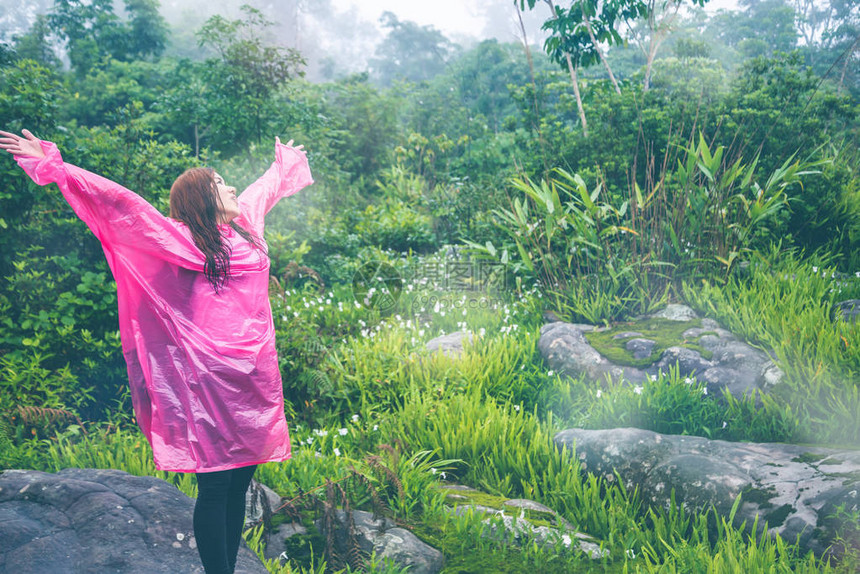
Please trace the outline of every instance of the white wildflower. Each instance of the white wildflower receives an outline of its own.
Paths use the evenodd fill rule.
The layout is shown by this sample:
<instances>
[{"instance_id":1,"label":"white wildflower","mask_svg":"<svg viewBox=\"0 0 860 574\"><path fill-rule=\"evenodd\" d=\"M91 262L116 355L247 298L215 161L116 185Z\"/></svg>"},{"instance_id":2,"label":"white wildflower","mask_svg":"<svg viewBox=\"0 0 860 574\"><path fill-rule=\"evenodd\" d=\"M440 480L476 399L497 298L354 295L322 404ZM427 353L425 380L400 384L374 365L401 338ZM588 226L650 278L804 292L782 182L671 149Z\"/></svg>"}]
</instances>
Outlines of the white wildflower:
<instances>
[{"instance_id":1,"label":"white wildflower","mask_svg":"<svg viewBox=\"0 0 860 574\"><path fill-rule=\"evenodd\" d=\"M341 454L341 450L340 452L339 448L335 447L333 450L335 456L340 456Z\"/></svg>"},{"instance_id":2,"label":"white wildflower","mask_svg":"<svg viewBox=\"0 0 860 574\"><path fill-rule=\"evenodd\" d=\"M596 393L596 397L599 398L602 396L602 392L599 388Z\"/></svg>"},{"instance_id":3,"label":"white wildflower","mask_svg":"<svg viewBox=\"0 0 860 574\"><path fill-rule=\"evenodd\" d=\"M639 385L636 385L633 390L635 394L640 394L641 396L643 389L643 387Z\"/></svg>"},{"instance_id":4,"label":"white wildflower","mask_svg":"<svg viewBox=\"0 0 860 574\"><path fill-rule=\"evenodd\" d=\"M342 428L338 431L341 436L346 436L344 435L348 434L348 429L344 428Z\"/></svg>"},{"instance_id":5,"label":"white wildflower","mask_svg":"<svg viewBox=\"0 0 860 574\"><path fill-rule=\"evenodd\" d=\"M353 422L357 422L359 418L359 415L357 414L353 414L351 418Z\"/></svg>"}]
</instances>

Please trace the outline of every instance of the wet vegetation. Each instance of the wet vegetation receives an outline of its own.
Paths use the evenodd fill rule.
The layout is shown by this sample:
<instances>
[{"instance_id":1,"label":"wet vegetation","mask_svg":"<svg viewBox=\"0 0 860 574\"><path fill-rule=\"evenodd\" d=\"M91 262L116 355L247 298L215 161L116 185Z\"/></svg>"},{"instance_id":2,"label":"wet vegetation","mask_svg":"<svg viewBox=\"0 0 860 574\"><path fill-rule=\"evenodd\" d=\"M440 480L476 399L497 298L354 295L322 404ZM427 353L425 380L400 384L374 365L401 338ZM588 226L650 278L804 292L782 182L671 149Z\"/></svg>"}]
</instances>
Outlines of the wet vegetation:
<instances>
[{"instance_id":1,"label":"wet vegetation","mask_svg":"<svg viewBox=\"0 0 860 574\"><path fill-rule=\"evenodd\" d=\"M634 491L587 472L551 440L559 429L628 426L737 441L788 442L854 448L860 443L860 326L835 312L837 302L860 298L860 185L857 170L860 17L853 3L744 0L736 10L704 11L701 2L595 4L523 0L498 6L544 23L545 45L488 40L460 46L437 30L388 15L382 20L383 39L363 71L351 71L315 52L280 43L278 16L250 6L183 27L163 19L157 0L125 0L121 14L109 0L54 0L35 18L9 8L19 27L0 44L0 129L32 132L59 145L66 160L131 188L166 213L170 183L186 167L209 164L240 190L271 163L274 135L305 145L317 184L279 204L267 219L272 301L293 451L290 462L260 466L256 478L290 500L313 497L343 506L323 485L360 474L346 501L355 510L384 506L386 514L441 550L452 572L855 572L860 564L856 509L841 509L842 535L826 557L802 553L791 540L756 536L713 509L652 508ZM100 467L162 477L195 497L194 476L156 472L148 445L135 425L118 331L116 290L100 246L53 187L37 187L5 156L0 175L0 468ZM782 390L756 400L705 396L702 383L670 372L640 385L566 378L548 370L536 348L545 311L567 321L645 332L631 320L673 302L685 303L770 354L786 375ZM529 498L549 507L608 551L598 560L556 545L520 544L493 536L480 513L451 514L445 486L457 482L482 491L488 499ZM268 561L270 572L332 572L358 569L328 553L322 536L311 529L284 562ZM460 359L427 353L426 341L456 331L474 335ZM397 567L373 556L362 567L371 572L398 572ZM262 553L264 526L246 533L251 546ZM310 525L315 515L310 504L299 519ZM775 508L771 526L785 517Z\"/></svg>"}]
</instances>

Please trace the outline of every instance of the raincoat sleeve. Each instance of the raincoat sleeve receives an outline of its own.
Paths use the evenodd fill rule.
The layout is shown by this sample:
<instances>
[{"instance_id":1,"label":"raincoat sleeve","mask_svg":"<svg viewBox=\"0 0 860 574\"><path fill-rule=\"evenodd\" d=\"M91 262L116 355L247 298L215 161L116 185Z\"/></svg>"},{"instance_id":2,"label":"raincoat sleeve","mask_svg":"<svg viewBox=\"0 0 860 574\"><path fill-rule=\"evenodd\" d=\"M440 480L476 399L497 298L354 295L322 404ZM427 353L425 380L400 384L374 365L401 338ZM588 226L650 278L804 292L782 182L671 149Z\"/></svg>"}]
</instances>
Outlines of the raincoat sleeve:
<instances>
[{"instance_id":1,"label":"raincoat sleeve","mask_svg":"<svg viewBox=\"0 0 860 574\"><path fill-rule=\"evenodd\" d=\"M17 156L16 160L19 165L38 185L57 184L66 200L79 218L84 221L107 250L117 246L129 246L136 250L157 253L162 258L169 259L179 264L184 263L199 266L200 256L191 239L179 229L177 222L163 215L142 197L118 184L98 175L64 162L56 145L52 142L40 141L45 157Z\"/></svg>"},{"instance_id":2,"label":"raincoat sleeve","mask_svg":"<svg viewBox=\"0 0 860 574\"><path fill-rule=\"evenodd\" d=\"M259 237L263 234L265 216L280 199L287 197L299 191L313 182L306 155L300 150L276 142L275 161L262 177L248 187L238 198L241 214L238 219L241 225Z\"/></svg>"}]
</instances>

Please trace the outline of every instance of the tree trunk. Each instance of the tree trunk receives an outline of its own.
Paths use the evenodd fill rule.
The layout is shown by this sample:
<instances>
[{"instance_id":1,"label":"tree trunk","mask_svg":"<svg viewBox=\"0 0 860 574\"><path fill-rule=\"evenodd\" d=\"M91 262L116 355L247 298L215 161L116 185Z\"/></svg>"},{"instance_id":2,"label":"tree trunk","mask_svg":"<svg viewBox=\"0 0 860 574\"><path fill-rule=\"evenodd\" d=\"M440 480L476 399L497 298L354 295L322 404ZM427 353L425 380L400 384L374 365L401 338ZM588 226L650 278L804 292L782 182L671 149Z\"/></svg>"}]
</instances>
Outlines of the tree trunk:
<instances>
[{"instance_id":1,"label":"tree trunk","mask_svg":"<svg viewBox=\"0 0 860 574\"><path fill-rule=\"evenodd\" d=\"M578 84L578 79L576 71L569 53L565 53L565 55L577 104L579 114L583 128L583 133L585 137L588 137L587 123L582 102ZM555 8L552 0L545 0L553 15L555 15ZM519 20L522 26L522 19Z\"/></svg>"},{"instance_id":2,"label":"tree trunk","mask_svg":"<svg viewBox=\"0 0 860 574\"><path fill-rule=\"evenodd\" d=\"M578 80L576 70L572 62L571 56L567 52L565 55L575 95L579 114L583 129L583 133L586 138L588 137L588 131L586 117L584 113L584 110L578 85Z\"/></svg>"},{"instance_id":3,"label":"tree trunk","mask_svg":"<svg viewBox=\"0 0 860 574\"><path fill-rule=\"evenodd\" d=\"M652 31L652 35L651 40L648 45L648 50L646 54L646 66L643 91L648 91L650 88L650 82L654 60L655 60L657 51L665 36L662 32L657 29L656 22L653 22L649 17L649 26Z\"/></svg>"},{"instance_id":4,"label":"tree trunk","mask_svg":"<svg viewBox=\"0 0 860 574\"><path fill-rule=\"evenodd\" d=\"M198 125L195 121L194 127L195 149L195 158L199 159L199 142L200 140L198 128Z\"/></svg>"},{"instance_id":5,"label":"tree trunk","mask_svg":"<svg viewBox=\"0 0 860 574\"><path fill-rule=\"evenodd\" d=\"M617 93L622 94L619 86L600 46L593 32L589 18L583 12L584 20L589 36L601 61L606 69L610 79Z\"/></svg>"}]
</instances>

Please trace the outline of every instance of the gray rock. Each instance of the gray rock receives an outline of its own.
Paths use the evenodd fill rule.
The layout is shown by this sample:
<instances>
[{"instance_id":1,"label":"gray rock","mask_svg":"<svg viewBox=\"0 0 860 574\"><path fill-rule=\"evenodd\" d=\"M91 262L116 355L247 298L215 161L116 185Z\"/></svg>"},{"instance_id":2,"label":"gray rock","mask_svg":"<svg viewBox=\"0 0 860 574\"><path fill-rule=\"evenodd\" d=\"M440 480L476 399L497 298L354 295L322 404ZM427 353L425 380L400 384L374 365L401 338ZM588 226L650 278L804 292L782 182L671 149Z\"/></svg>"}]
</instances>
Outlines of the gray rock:
<instances>
[{"instance_id":1,"label":"gray rock","mask_svg":"<svg viewBox=\"0 0 860 574\"><path fill-rule=\"evenodd\" d=\"M272 515L279 507L281 503L281 496L265 485L253 480L246 494L245 524L254 523Z\"/></svg>"},{"instance_id":2,"label":"gray rock","mask_svg":"<svg viewBox=\"0 0 860 574\"><path fill-rule=\"evenodd\" d=\"M653 317L666 319L680 322L693 320L698 318L698 316L689 306L678 304L668 304L666 308L651 315Z\"/></svg>"},{"instance_id":3,"label":"gray rock","mask_svg":"<svg viewBox=\"0 0 860 574\"><path fill-rule=\"evenodd\" d=\"M369 555L373 552L381 559L389 558L400 568L408 567L411 574L436 574L444 568L444 557L441 552L424 543L409 531L398 527L393 521L382 516L374 521L372 513L355 510L351 514L360 549ZM338 523L345 524L346 517L343 510L336 510ZM325 536L323 520L316 521L317 529ZM338 532L337 537L345 537L345 532Z\"/></svg>"},{"instance_id":4,"label":"gray rock","mask_svg":"<svg viewBox=\"0 0 860 574\"><path fill-rule=\"evenodd\" d=\"M644 371L631 367L614 365L592 347L583 334L585 330L578 325L556 322L542 326L538 347L542 355L553 370L574 377L584 376L596 381L602 381L606 376L614 379L623 378L632 382L642 382L647 377Z\"/></svg>"},{"instance_id":5,"label":"gray rock","mask_svg":"<svg viewBox=\"0 0 860 574\"><path fill-rule=\"evenodd\" d=\"M452 333L434 338L430 340L425 344L427 349L431 354L439 351L448 356L454 358L459 358L463 352L463 341L466 340L471 344L473 341L472 333L468 332L457 331Z\"/></svg>"},{"instance_id":6,"label":"gray rock","mask_svg":"<svg viewBox=\"0 0 860 574\"><path fill-rule=\"evenodd\" d=\"M193 534L192 518L195 501L180 492L175 486L154 477L138 477L116 470L79 469L69 468L55 474L29 470L10 470L0 473L0 563L0 573L19 574L88 574L203 573ZM266 569L252 552L243 546L239 550L236 572L246 574L266 574Z\"/></svg>"},{"instance_id":7,"label":"gray rock","mask_svg":"<svg viewBox=\"0 0 860 574\"><path fill-rule=\"evenodd\" d=\"M479 505L466 504L454 506L450 511L459 516L473 511L489 515L482 522L490 526L487 535L498 539L507 540L512 538L516 544L522 544L533 538L540 544L554 544L561 542L567 549L584 552L594 559L599 559L607 555L609 551L600 549L600 545L592 538L584 534L570 530L567 522L563 520L561 528L553 528L546 526L536 526L529 522L523 511L526 506L520 506L520 513L512 515L501 510ZM533 501L526 501L532 506L539 507L555 514L551 509Z\"/></svg>"},{"instance_id":8,"label":"gray rock","mask_svg":"<svg viewBox=\"0 0 860 574\"><path fill-rule=\"evenodd\" d=\"M679 345L667 348L656 362L644 368L637 368L613 364L592 347L583 334L586 330L583 326L557 322L542 326L538 347L550 368L573 377L584 377L599 382L608 377L638 383L667 372L677 365L681 377L692 377L706 383L708 393L721 399L725 388L734 396L754 395L760 404L760 393L769 391L783 381L783 373L764 352L745 343L710 319L702 319L702 326L688 329L682 334L685 339L695 341L712 356L706 360L699 351ZM615 340L629 338L625 345L637 360L650 356L656 343L642 337L640 333L629 331L614 335ZM650 316L679 321L695 319L695 315L687 306L671 305L661 312Z\"/></svg>"},{"instance_id":9,"label":"gray rock","mask_svg":"<svg viewBox=\"0 0 860 574\"><path fill-rule=\"evenodd\" d=\"M633 354L633 358L638 360L650 357L656 344L656 342L652 340L641 338L634 338L627 341L626 346L627 350Z\"/></svg>"},{"instance_id":10,"label":"gray rock","mask_svg":"<svg viewBox=\"0 0 860 574\"><path fill-rule=\"evenodd\" d=\"M728 515L738 495L742 493L742 502L736 517L739 525L744 519L749 528L759 515L762 529L766 520L770 532L777 532L790 542L798 538L803 549L823 553L834 539L840 526L832 517L841 504L850 512L859 509L858 488L860 484L860 451L828 449L769 443L734 443L689 436L664 435L640 429L623 428L608 430L568 429L557 434L554 439L558 447L573 448L584 469L614 481L616 471L628 489L639 488L644 500L668 509L671 491L675 490L676 500L688 507L702 509L712 504L722 515Z\"/></svg>"},{"instance_id":11,"label":"gray rock","mask_svg":"<svg viewBox=\"0 0 860 574\"><path fill-rule=\"evenodd\" d=\"M771 360L765 352L755 348L740 340L728 331L718 329L716 335L704 335L699 340L700 345L713 354L710 362L713 366L703 370L698 378L707 382L709 392L720 393L724 387L736 398L756 391L767 392L784 378L782 372Z\"/></svg>"}]
</instances>

